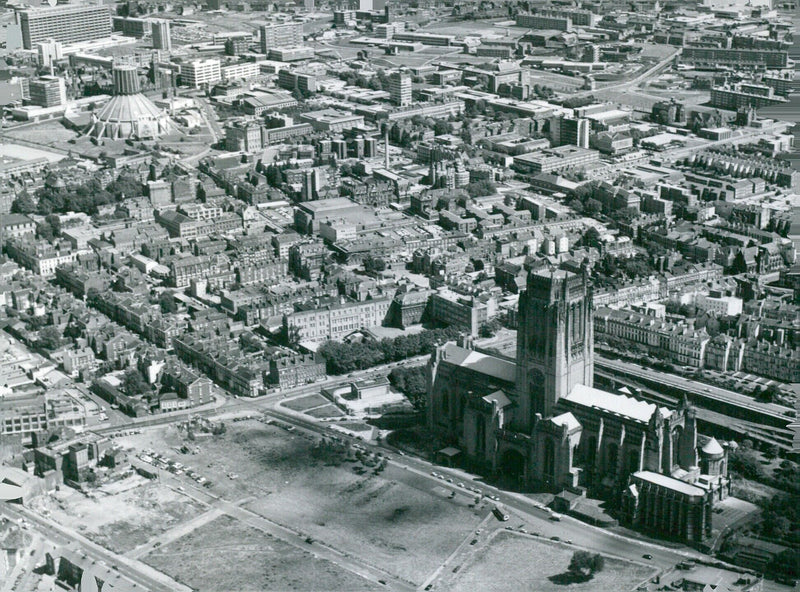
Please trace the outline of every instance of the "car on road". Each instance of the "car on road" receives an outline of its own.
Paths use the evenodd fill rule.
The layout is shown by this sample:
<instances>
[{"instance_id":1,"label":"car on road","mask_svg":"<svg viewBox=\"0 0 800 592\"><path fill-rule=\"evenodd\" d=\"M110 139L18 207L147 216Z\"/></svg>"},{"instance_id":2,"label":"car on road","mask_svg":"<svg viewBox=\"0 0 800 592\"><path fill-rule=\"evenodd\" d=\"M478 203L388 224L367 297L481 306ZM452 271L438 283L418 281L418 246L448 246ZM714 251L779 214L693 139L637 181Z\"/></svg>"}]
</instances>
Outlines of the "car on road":
<instances>
[{"instance_id":1,"label":"car on road","mask_svg":"<svg viewBox=\"0 0 800 592\"><path fill-rule=\"evenodd\" d=\"M446 481L451 484L453 483L453 479L451 478L447 478Z\"/></svg>"},{"instance_id":2,"label":"car on road","mask_svg":"<svg viewBox=\"0 0 800 592\"><path fill-rule=\"evenodd\" d=\"M558 542L561 539L557 536L552 536L550 539L550 540Z\"/></svg>"},{"instance_id":3,"label":"car on road","mask_svg":"<svg viewBox=\"0 0 800 592\"><path fill-rule=\"evenodd\" d=\"M434 477L439 477L439 474L437 472L433 471L429 474Z\"/></svg>"},{"instance_id":4,"label":"car on road","mask_svg":"<svg viewBox=\"0 0 800 592\"><path fill-rule=\"evenodd\" d=\"M653 556L651 554L647 553L645 554L642 555L642 556L644 559L651 560L653 559Z\"/></svg>"},{"instance_id":5,"label":"car on road","mask_svg":"<svg viewBox=\"0 0 800 592\"><path fill-rule=\"evenodd\" d=\"M457 485L458 487L463 488L465 487L464 483L462 482L458 482Z\"/></svg>"},{"instance_id":6,"label":"car on road","mask_svg":"<svg viewBox=\"0 0 800 592\"><path fill-rule=\"evenodd\" d=\"M477 537L476 539L473 539L470 543L470 545L475 545L478 541Z\"/></svg>"},{"instance_id":7,"label":"car on road","mask_svg":"<svg viewBox=\"0 0 800 592\"><path fill-rule=\"evenodd\" d=\"M562 519L562 515L554 512L550 516L550 520L555 521L559 521Z\"/></svg>"},{"instance_id":8,"label":"car on road","mask_svg":"<svg viewBox=\"0 0 800 592\"><path fill-rule=\"evenodd\" d=\"M306 537L305 542L308 544L312 544L314 543L314 539L313 538L309 536L310 537Z\"/></svg>"}]
</instances>

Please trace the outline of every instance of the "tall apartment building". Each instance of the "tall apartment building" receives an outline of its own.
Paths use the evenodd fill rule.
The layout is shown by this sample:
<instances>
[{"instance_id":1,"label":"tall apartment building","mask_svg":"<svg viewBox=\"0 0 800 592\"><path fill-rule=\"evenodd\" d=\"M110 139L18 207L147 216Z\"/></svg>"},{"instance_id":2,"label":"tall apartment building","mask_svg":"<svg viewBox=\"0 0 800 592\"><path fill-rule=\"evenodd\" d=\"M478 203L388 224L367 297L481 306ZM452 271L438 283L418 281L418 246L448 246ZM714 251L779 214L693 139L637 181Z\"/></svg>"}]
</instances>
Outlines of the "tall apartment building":
<instances>
[{"instance_id":1,"label":"tall apartment building","mask_svg":"<svg viewBox=\"0 0 800 592\"><path fill-rule=\"evenodd\" d=\"M398 106L406 106L411 104L412 100L412 81L410 75L405 73L395 72L389 78L389 90L391 101Z\"/></svg>"},{"instance_id":2,"label":"tall apartment building","mask_svg":"<svg viewBox=\"0 0 800 592\"><path fill-rule=\"evenodd\" d=\"M776 95L773 87L764 85L742 83L731 86L712 87L710 106L721 109L734 110L743 107L752 107L756 109L785 102L785 98Z\"/></svg>"},{"instance_id":3,"label":"tall apartment building","mask_svg":"<svg viewBox=\"0 0 800 592\"><path fill-rule=\"evenodd\" d=\"M149 33L151 28L150 24L146 19L127 17L113 17L112 22L113 30L120 33L124 36L140 39L144 37Z\"/></svg>"},{"instance_id":4,"label":"tall apartment building","mask_svg":"<svg viewBox=\"0 0 800 592\"><path fill-rule=\"evenodd\" d=\"M29 84L30 102L34 105L45 107L53 107L63 105L67 103L66 89L64 79L56 76L44 76L36 80L31 80Z\"/></svg>"},{"instance_id":5,"label":"tall apartment building","mask_svg":"<svg viewBox=\"0 0 800 592\"><path fill-rule=\"evenodd\" d=\"M572 30L573 23L570 17L566 16L551 16L544 14L519 14L516 18L516 26L521 27L543 30L556 30L566 32Z\"/></svg>"},{"instance_id":6,"label":"tall apartment building","mask_svg":"<svg viewBox=\"0 0 800 592\"><path fill-rule=\"evenodd\" d=\"M286 47L292 47L302 45L303 41L303 36L302 23L296 22L289 22L285 23L278 23L267 25L262 25L260 29L260 39L261 53L267 53L271 48Z\"/></svg>"},{"instance_id":7,"label":"tall apartment building","mask_svg":"<svg viewBox=\"0 0 800 592\"><path fill-rule=\"evenodd\" d=\"M550 120L550 130L551 140L556 146L571 145L579 146L581 148L589 148L589 138L590 124L589 119L569 117L555 117Z\"/></svg>"},{"instance_id":8,"label":"tall apartment building","mask_svg":"<svg viewBox=\"0 0 800 592\"><path fill-rule=\"evenodd\" d=\"M49 40L37 43L36 46L38 57L38 62L40 67L50 67L58 60L63 59L63 50L62 45L59 41Z\"/></svg>"},{"instance_id":9,"label":"tall apartment building","mask_svg":"<svg viewBox=\"0 0 800 592\"><path fill-rule=\"evenodd\" d=\"M698 66L727 66L740 68L755 68L780 69L788 67L788 52L777 50L758 50L698 47L684 47L679 59L683 63Z\"/></svg>"},{"instance_id":10,"label":"tall apartment building","mask_svg":"<svg viewBox=\"0 0 800 592\"><path fill-rule=\"evenodd\" d=\"M152 42L153 48L162 50L171 51L172 47L171 40L170 24L169 21L160 19L151 21L152 31Z\"/></svg>"},{"instance_id":11,"label":"tall apartment building","mask_svg":"<svg viewBox=\"0 0 800 592\"><path fill-rule=\"evenodd\" d=\"M37 43L50 39L64 43L78 43L111 36L112 26L111 14L107 6L99 5L66 5L61 6L21 10L17 14L17 20L21 28L24 48L29 50L34 48Z\"/></svg>"},{"instance_id":12,"label":"tall apartment building","mask_svg":"<svg viewBox=\"0 0 800 592\"><path fill-rule=\"evenodd\" d=\"M204 85L217 83L222 80L220 60L209 58L210 59L196 60L183 64L180 73L183 84L190 86L194 88L199 88Z\"/></svg>"}]
</instances>

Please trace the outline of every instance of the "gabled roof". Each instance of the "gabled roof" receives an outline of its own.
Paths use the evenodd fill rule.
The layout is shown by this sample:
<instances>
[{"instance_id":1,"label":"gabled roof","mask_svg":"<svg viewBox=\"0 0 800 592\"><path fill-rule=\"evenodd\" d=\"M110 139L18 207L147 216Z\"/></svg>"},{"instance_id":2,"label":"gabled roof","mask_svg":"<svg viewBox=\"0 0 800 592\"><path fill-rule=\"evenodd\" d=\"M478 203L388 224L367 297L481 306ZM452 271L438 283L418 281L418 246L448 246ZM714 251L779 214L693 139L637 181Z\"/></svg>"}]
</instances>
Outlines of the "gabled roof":
<instances>
[{"instance_id":1,"label":"gabled roof","mask_svg":"<svg viewBox=\"0 0 800 592\"><path fill-rule=\"evenodd\" d=\"M644 423L648 423L658 407L654 404L618 394L611 393L583 385L576 385L562 400L578 406L595 409L605 413L626 417ZM672 411L661 407L660 412L663 417L668 417L672 415Z\"/></svg>"},{"instance_id":2,"label":"gabled roof","mask_svg":"<svg viewBox=\"0 0 800 592\"><path fill-rule=\"evenodd\" d=\"M472 350L462 348L451 342L444 345L442 353L444 361L462 367L502 380L513 383L515 379L516 369L516 364L512 361L499 358Z\"/></svg>"}]
</instances>

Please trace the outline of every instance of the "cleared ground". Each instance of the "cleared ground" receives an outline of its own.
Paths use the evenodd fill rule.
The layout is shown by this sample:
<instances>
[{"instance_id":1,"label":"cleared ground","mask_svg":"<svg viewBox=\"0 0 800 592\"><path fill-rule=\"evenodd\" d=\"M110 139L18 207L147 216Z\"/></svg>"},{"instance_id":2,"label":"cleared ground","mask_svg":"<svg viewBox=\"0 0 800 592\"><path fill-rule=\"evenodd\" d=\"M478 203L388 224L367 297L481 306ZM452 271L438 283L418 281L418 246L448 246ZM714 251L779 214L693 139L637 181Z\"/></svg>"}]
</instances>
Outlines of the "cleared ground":
<instances>
[{"instance_id":1,"label":"cleared ground","mask_svg":"<svg viewBox=\"0 0 800 592\"><path fill-rule=\"evenodd\" d=\"M586 582L568 582L567 569L575 549L535 538L517 535L502 530L489 544L462 567L457 576L438 582L437 589L454 591L467 590L480 590L484 592L505 592L511 590L529 590L539 592L557 592L567 590L571 592L621 592L635 589L640 583L654 574L655 570L641 565L616 559L606 558L604 570Z\"/></svg>"},{"instance_id":2,"label":"cleared ground","mask_svg":"<svg viewBox=\"0 0 800 592\"><path fill-rule=\"evenodd\" d=\"M379 475L374 474L374 465L355 462L355 454L334 453L314 451L315 441L293 432L253 420L228 425L227 433L221 437L197 441L201 451L195 455L178 454L172 447L182 444L182 438L174 427L122 439L141 448L151 447L192 468L214 483L210 491L229 500L254 497L245 507L273 521L309 535L339 550L356 556L365 563L381 567L404 579L420 584L452 552L485 513L469 507L470 500L461 497L451 500L435 495L426 479L392 466ZM228 477L232 472L239 476L233 480Z\"/></svg>"},{"instance_id":3,"label":"cleared ground","mask_svg":"<svg viewBox=\"0 0 800 592\"><path fill-rule=\"evenodd\" d=\"M337 591L358 592L378 589L375 585L338 567L329 561L316 558L311 552L299 549L245 525L227 516L222 516L173 542L160 547L144 558L145 562L195 589L205 592L261 592L266 590Z\"/></svg>"},{"instance_id":4,"label":"cleared ground","mask_svg":"<svg viewBox=\"0 0 800 592\"><path fill-rule=\"evenodd\" d=\"M119 553L128 551L174 526L199 514L202 510L202 506L164 486L134 476L127 483L131 488L113 495L99 494L98 499L92 499L73 489L64 487L53 496L42 496L34 500L32 507L63 525L79 531L95 542Z\"/></svg>"}]
</instances>

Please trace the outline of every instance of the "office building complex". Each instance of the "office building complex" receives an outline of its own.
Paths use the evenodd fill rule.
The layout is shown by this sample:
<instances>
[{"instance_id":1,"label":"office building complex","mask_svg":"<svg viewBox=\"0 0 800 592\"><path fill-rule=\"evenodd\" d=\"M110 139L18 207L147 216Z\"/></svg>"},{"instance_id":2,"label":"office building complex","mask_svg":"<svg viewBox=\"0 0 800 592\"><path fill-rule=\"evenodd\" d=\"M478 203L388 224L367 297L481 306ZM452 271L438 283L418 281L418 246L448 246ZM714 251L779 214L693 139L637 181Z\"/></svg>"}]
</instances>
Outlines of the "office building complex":
<instances>
[{"instance_id":1,"label":"office building complex","mask_svg":"<svg viewBox=\"0 0 800 592\"><path fill-rule=\"evenodd\" d=\"M33 49L37 43L50 39L64 43L76 43L109 37L112 30L111 14L107 6L97 5L76 6L68 5L62 6L21 10L17 14L18 22L21 28L23 45L24 49Z\"/></svg>"},{"instance_id":2,"label":"office building complex","mask_svg":"<svg viewBox=\"0 0 800 592\"><path fill-rule=\"evenodd\" d=\"M220 61L217 59L206 59L202 60L197 60L181 65L181 77L183 84L187 85L194 88L199 88L205 85L210 85L218 82L222 79Z\"/></svg>"},{"instance_id":3,"label":"office building complex","mask_svg":"<svg viewBox=\"0 0 800 592\"><path fill-rule=\"evenodd\" d=\"M54 76L45 76L37 80L31 80L29 88L31 104L47 108L50 107L65 105L67 101L66 90L64 79Z\"/></svg>"},{"instance_id":4,"label":"office building complex","mask_svg":"<svg viewBox=\"0 0 800 592\"><path fill-rule=\"evenodd\" d=\"M583 148L589 148L589 138L590 124L588 119L568 117L555 117L550 120L550 130L551 140L555 146L570 145L574 145Z\"/></svg>"},{"instance_id":5,"label":"office building complex","mask_svg":"<svg viewBox=\"0 0 800 592\"><path fill-rule=\"evenodd\" d=\"M292 47L302 45L303 39L302 23L292 22L261 25L260 34L261 53L267 53L270 49L282 47Z\"/></svg>"},{"instance_id":6,"label":"office building complex","mask_svg":"<svg viewBox=\"0 0 800 592\"><path fill-rule=\"evenodd\" d=\"M399 106L406 106L411 104L412 100L412 83L410 75L398 72L392 74L389 79L389 91L392 102Z\"/></svg>"},{"instance_id":7,"label":"office building complex","mask_svg":"<svg viewBox=\"0 0 800 592\"><path fill-rule=\"evenodd\" d=\"M752 107L757 109L763 107L783 103L787 100L780 96L776 95L773 87L769 86L754 84L746 84L742 83L734 86L716 87L712 88L710 106L721 109L734 110L744 107Z\"/></svg>"},{"instance_id":8,"label":"office building complex","mask_svg":"<svg viewBox=\"0 0 800 592\"><path fill-rule=\"evenodd\" d=\"M36 44L39 67L51 67L57 61L63 58L63 48L61 43L51 39L46 41L40 42Z\"/></svg>"}]
</instances>

